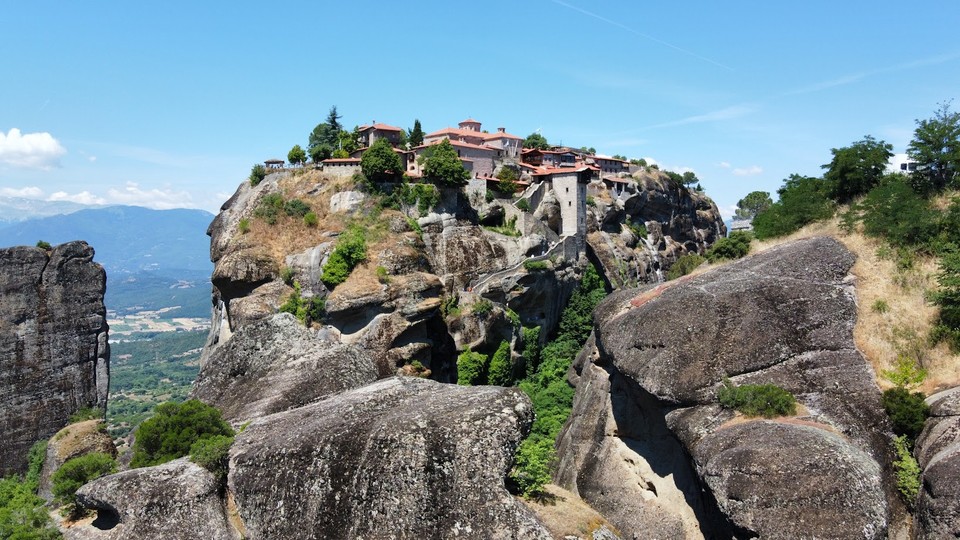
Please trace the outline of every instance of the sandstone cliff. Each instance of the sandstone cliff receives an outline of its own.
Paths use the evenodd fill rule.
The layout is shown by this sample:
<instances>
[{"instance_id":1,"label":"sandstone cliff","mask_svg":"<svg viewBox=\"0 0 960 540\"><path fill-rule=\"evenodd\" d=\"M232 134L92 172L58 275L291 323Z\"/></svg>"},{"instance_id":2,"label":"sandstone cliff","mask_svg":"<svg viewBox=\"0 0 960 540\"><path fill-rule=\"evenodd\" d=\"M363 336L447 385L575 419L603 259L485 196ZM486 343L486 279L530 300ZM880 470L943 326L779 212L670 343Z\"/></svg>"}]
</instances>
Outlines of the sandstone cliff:
<instances>
[{"instance_id":1,"label":"sandstone cliff","mask_svg":"<svg viewBox=\"0 0 960 540\"><path fill-rule=\"evenodd\" d=\"M583 496L626 534L682 538L760 537L765 538L885 538L890 522L904 511L890 484L889 429L872 369L855 347L851 334L856 315L853 286L846 278L854 257L834 239L820 238L784 245L702 275L653 288L621 291L610 296L595 311L595 337L580 356L570 375L577 387L573 414L559 441L558 483ZM773 383L793 393L801 406L797 416L773 420L747 419L718 405L716 395L725 377L737 384Z\"/></svg>"},{"instance_id":2,"label":"sandstone cliff","mask_svg":"<svg viewBox=\"0 0 960 540\"><path fill-rule=\"evenodd\" d=\"M103 268L93 261L94 250L83 241L58 245L50 251L32 247L0 248L0 429L5 441L0 447L0 475L25 471L27 451L34 442L48 438L66 425L71 414L82 408L105 409L109 382L109 353L103 297L107 280Z\"/></svg>"}]
</instances>

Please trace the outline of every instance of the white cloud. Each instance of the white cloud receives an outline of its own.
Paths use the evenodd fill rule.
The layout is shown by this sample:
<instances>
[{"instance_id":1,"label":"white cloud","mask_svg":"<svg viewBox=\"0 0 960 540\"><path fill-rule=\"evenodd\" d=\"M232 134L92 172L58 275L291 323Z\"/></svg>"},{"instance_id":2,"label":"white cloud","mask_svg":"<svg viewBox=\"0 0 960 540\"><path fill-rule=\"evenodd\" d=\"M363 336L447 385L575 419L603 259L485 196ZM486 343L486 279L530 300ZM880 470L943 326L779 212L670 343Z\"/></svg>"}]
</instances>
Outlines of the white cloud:
<instances>
[{"instance_id":1,"label":"white cloud","mask_svg":"<svg viewBox=\"0 0 960 540\"><path fill-rule=\"evenodd\" d=\"M694 169L690 167L686 166L680 166L678 167L661 167L662 169L671 171L681 175L687 172L692 172L696 174Z\"/></svg>"},{"instance_id":2,"label":"white cloud","mask_svg":"<svg viewBox=\"0 0 960 540\"><path fill-rule=\"evenodd\" d=\"M659 168L659 162L655 159L651 157L644 157L643 159L646 161L649 166L657 165Z\"/></svg>"},{"instance_id":3,"label":"white cloud","mask_svg":"<svg viewBox=\"0 0 960 540\"><path fill-rule=\"evenodd\" d=\"M102 205L108 203L105 199L97 196L87 191L83 191L75 194L70 194L64 191L59 191L50 195L47 199L49 201L68 201L88 205Z\"/></svg>"},{"instance_id":4,"label":"white cloud","mask_svg":"<svg viewBox=\"0 0 960 540\"><path fill-rule=\"evenodd\" d=\"M737 205L728 205L726 206L718 206L722 219L726 220L728 219L732 219L735 215L737 209Z\"/></svg>"},{"instance_id":5,"label":"white cloud","mask_svg":"<svg viewBox=\"0 0 960 540\"><path fill-rule=\"evenodd\" d=\"M38 187L32 186L21 188L0 188L0 195L11 197L30 198L41 198L44 194L43 190Z\"/></svg>"},{"instance_id":6,"label":"white cloud","mask_svg":"<svg viewBox=\"0 0 960 540\"><path fill-rule=\"evenodd\" d=\"M191 196L187 191L175 191L169 188L159 189L141 189L136 182L128 182L122 189L112 188L107 190L106 199L111 203L141 206L156 209L166 209L195 207Z\"/></svg>"},{"instance_id":7,"label":"white cloud","mask_svg":"<svg viewBox=\"0 0 960 540\"><path fill-rule=\"evenodd\" d=\"M87 158L90 163L95 162L97 159L97 157L95 156L90 156Z\"/></svg>"},{"instance_id":8,"label":"white cloud","mask_svg":"<svg viewBox=\"0 0 960 540\"><path fill-rule=\"evenodd\" d=\"M748 167L742 168L733 168L732 173L736 176L753 176L758 175L763 173L763 170L760 166L754 165Z\"/></svg>"},{"instance_id":9,"label":"white cloud","mask_svg":"<svg viewBox=\"0 0 960 540\"><path fill-rule=\"evenodd\" d=\"M0 132L0 164L5 164L20 167L46 170L60 165L59 158L66 153L66 149L49 133L42 132L22 134L18 128L11 128L7 134Z\"/></svg>"},{"instance_id":10,"label":"white cloud","mask_svg":"<svg viewBox=\"0 0 960 540\"><path fill-rule=\"evenodd\" d=\"M729 162L723 161L718 164L719 167L727 169L731 168L732 166Z\"/></svg>"}]
</instances>

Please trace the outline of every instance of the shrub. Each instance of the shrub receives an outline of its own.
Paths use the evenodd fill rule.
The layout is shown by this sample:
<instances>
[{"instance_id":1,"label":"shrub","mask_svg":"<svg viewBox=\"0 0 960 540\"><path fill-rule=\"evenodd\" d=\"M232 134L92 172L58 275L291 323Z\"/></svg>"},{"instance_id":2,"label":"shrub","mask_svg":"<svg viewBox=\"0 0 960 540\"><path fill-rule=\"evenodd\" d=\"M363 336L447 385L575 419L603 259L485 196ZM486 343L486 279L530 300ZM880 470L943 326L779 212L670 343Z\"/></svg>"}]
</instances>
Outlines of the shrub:
<instances>
[{"instance_id":1,"label":"shrub","mask_svg":"<svg viewBox=\"0 0 960 540\"><path fill-rule=\"evenodd\" d=\"M484 316L490 313L493 309L493 305L491 301L483 298L481 298L471 306L471 313L478 316Z\"/></svg>"},{"instance_id":2,"label":"shrub","mask_svg":"<svg viewBox=\"0 0 960 540\"><path fill-rule=\"evenodd\" d=\"M929 202L914 191L900 175L892 175L884 178L880 185L873 188L860 203L853 205L844 219L863 222L863 232L869 236L885 238L896 247L926 245L937 233L936 214L930 210Z\"/></svg>"},{"instance_id":3,"label":"shrub","mask_svg":"<svg viewBox=\"0 0 960 540\"><path fill-rule=\"evenodd\" d=\"M241 234L245 234L249 232L250 228L249 219L245 218L241 218L238 223L238 229Z\"/></svg>"},{"instance_id":4,"label":"shrub","mask_svg":"<svg viewBox=\"0 0 960 540\"><path fill-rule=\"evenodd\" d=\"M36 244L36 247L48 251L52 250L52 245L48 242L43 240L39 240Z\"/></svg>"},{"instance_id":5,"label":"shrub","mask_svg":"<svg viewBox=\"0 0 960 540\"><path fill-rule=\"evenodd\" d=\"M291 286L293 285L294 272L293 268L286 266L280 268L280 278L286 285Z\"/></svg>"},{"instance_id":6,"label":"shrub","mask_svg":"<svg viewBox=\"0 0 960 540\"><path fill-rule=\"evenodd\" d=\"M57 528L52 524L48 510L45 506L45 501L36 495L36 482L21 481L14 477L0 479L0 538L23 540L53 540L63 538Z\"/></svg>"},{"instance_id":7,"label":"shrub","mask_svg":"<svg viewBox=\"0 0 960 540\"><path fill-rule=\"evenodd\" d=\"M457 357L457 367L458 377L457 384L467 386L480 385L485 383L486 379L484 373L487 361L487 356L483 354L472 351L468 348Z\"/></svg>"},{"instance_id":8,"label":"shrub","mask_svg":"<svg viewBox=\"0 0 960 540\"><path fill-rule=\"evenodd\" d=\"M826 195L826 185L822 179L795 175L789 177L778 191L781 200L755 216L752 222L755 236L761 240L789 234L812 222L829 218L833 215L834 209L833 203Z\"/></svg>"},{"instance_id":9,"label":"shrub","mask_svg":"<svg viewBox=\"0 0 960 540\"><path fill-rule=\"evenodd\" d=\"M351 226L339 237L336 246L323 267L321 280L327 287L331 289L345 281L351 272L357 265L366 260L366 240L364 230L357 226Z\"/></svg>"},{"instance_id":10,"label":"shrub","mask_svg":"<svg viewBox=\"0 0 960 540\"><path fill-rule=\"evenodd\" d=\"M628 220L625 224L630 231L639 239L645 239L649 234L649 232L645 224L646 223L636 223Z\"/></svg>"},{"instance_id":11,"label":"shrub","mask_svg":"<svg viewBox=\"0 0 960 540\"><path fill-rule=\"evenodd\" d=\"M68 460L51 477L53 495L59 504L68 504L73 502L76 491L86 483L102 476L116 472L117 464L114 458L104 453L91 453Z\"/></svg>"},{"instance_id":12,"label":"shrub","mask_svg":"<svg viewBox=\"0 0 960 540\"><path fill-rule=\"evenodd\" d=\"M880 375L900 388L911 388L920 385L925 379L927 375L927 370L918 365L914 360L901 354L897 359L894 369L881 371Z\"/></svg>"},{"instance_id":13,"label":"shrub","mask_svg":"<svg viewBox=\"0 0 960 540\"><path fill-rule=\"evenodd\" d=\"M518 493L527 498L536 497L542 493L543 486L551 481L551 468L556 456L552 440L544 437L529 437L521 443L516 452L514 465L510 472L508 477L513 489Z\"/></svg>"},{"instance_id":14,"label":"shrub","mask_svg":"<svg viewBox=\"0 0 960 540\"><path fill-rule=\"evenodd\" d=\"M198 440L191 445L189 453L191 461L211 472L221 487L225 486L229 465L229 450L234 441L234 436L217 435Z\"/></svg>"},{"instance_id":15,"label":"shrub","mask_svg":"<svg viewBox=\"0 0 960 540\"><path fill-rule=\"evenodd\" d=\"M676 279L692 272L707 260L703 257L696 253L690 253L680 257L670 268L667 273L667 279L670 280Z\"/></svg>"},{"instance_id":16,"label":"shrub","mask_svg":"<svg viewBox=\"0 0 960 540\"><path fill-rule=\"evenodd\" d=\"M912 443L908 439L907 435L902 435L894 438L894 447L896 458L893 463L895 471L897 489L901 494L908 506L912 508L915 505L920 488L920 480L921 470L918 463L911 452Z\"/></svg>"},{"instance_id":17,"label":"shrub","mask_svg":"<svg viewBox=\"0 0 960 540\"><path fill-rule=\"evenodd\" d=\"M282 195L278 193L270 193L262 199L259 205L253 214L271 225L275 225L284 206L284 200Z\"/></svg>"},{"instance_id":18,"label":"shrub","mask_svg":"<svg viewBox=\"0 0 960 540\"><path fill-rule=\"evenodd\" d=\"M546 260L533 260L529 259L524 261L523 266L528 272L543 271L547 270L549 266Z\"/></svg>"},{"instance_id":19,"label":"shrub","mask_svg":"<svg viewBox=\"0 0 960 540\"><path fill-rule=\"evenodd\" d=\"M455 294L453 294L444 296L441 300L440 310L444 318L449 317L455 317L460 314L459 301L459 297Z\"/></svg>"},{"instance_id":20,"label":"shrub","mask_svg":"<svg viewBox=\"0 0 960 540\"><path fill-rule=\"evenodd\" d=\"M316 227L318 224L318 217L316 213L312 211L308 211L303 217L304 224L308 227Z\"/></svg>"},{"instance_id":21,"label":"shrub","mask_svg":"<svg viewBox=\"0 0 960 540\"><path fill-rule=\"evenodd\" d=\"M929 407L925 402L925 395L920 392L911 392L902 386L884 391L882 397L883 406L890 418L894 434L906 436L912 443L921 432L925 421L929 415Z\"/></svg>"},{"instance_id":22,"label":"shrub","mask_svg":"<svg viewBox=\"0 0 960 540\"><path fill-rule=\"evenodd\" d=\"M314 322L320 322L323 318L325 314L325 299L318 296L306 298L302 296L302 290L299 282L294 281L293 285L294 290L285 302L280 306L279 311L292 314L303 324L307 326Z\"/></svg>"},{"instance_id":23,"label":"shrub","mask_svg":"<svg viewBox=\"0 0 960 540\"><path fill-rule=\"evenodd\" d=\"M950 340L953 351L960 351L960 252L944 255L940 261L940 271L937 276L939 290L932 295L932 300L940 308L934 334L930 335L937 341Z\"/></svg>"},{"instance_id":24,"label":"shrub","mask_svg":"<svg viewBox=\"0 0 960 540\"><path fill-rule=\"evenodd\" d=\"M376 274L379 282L385 284L390 282L390 277L386 268L382 266L377 266L376 270Z\"/></svg>"},{"instance_id":25,"label":"shrub","mask_svg":"<svg viewBox=\"0 0 960 540\"><path fill-rule=\"evenodd\" d=\"M300 217L304 217L307 213L311 211L311 207L306 203L299 199L295 198L285 202L283 205L284 212L289 216Z\"/></svg>"},{"instance_id":26,"label":"shrub","mask_svg":"<svg viewBox=\"0 0 960 540\"><path fill-rule=\"evenodd\" d=\"M540 326L534 327L523 327L521 331L522 344L521 357L523 370L528 373L533 373L538 367L540 355L540 345L539 341L540 333Z\"/></svg>"},{"instance_id":27,"label":"shrub","mask_svg":"<svg viewBox=\"0 0 960 540\"><path fill-rule=\"evenodd\" d=\"M137 430L133 449L134 453L131 466L135 468L161 464L187 455L192 445L198 440L218 435L230 436L234 434L233 430L222 418L219 410L195 399L180 404L168 402L158 405L154 410L154 416L144 421Z\"/></svg>"},{"instance_id":28,"label":"shrub","mask_svg":"<svg viewBox=\"0 0 960 540\"><path fill-rule=\"evenodd\" d=\"M889 311L889 306L887 302L883 299L877 299L872 306L872 311L879 313L885 313Z\"/></svg>"},{"instance_id":29,"label":"shrub","mask_svg":"<svg viewBox=\"0 0 960 540\"><path fill-rule=\"evenodd\" d=\"M793 395L782 388L774 385L766 384L758 385L750 384L738 386L733 386L729 380L725 380L723 386L718 393L719 402L724 407L734 409L748 416L762 416L766 418L796 414L796 401Z\"/></svg>"},{"instance_id":30,"label":"shrub","mask_svg":"<svg viewBox=\"0 0 960 540\"><path fill-rule=\"evenodd\" d=\"M511 385L513 381L512 372L512 363L510 346L509 342L503 340L493 355L490 361L488 377L488 384L500 386L507 386Z\"/></svg>"},{"instance_id":31,"label":"shrub","mask_svg":"<svg viewBox=\"0 0 960 540\"><path fill-rule=\"evenodd\" d=\"M265 178L266 174L266 170L263 164L256 164L252 166L250 175L249 176L249 181L252 186L256 186Z\"/></svg>"},{"instance_id":32,"label":"shrub","mask_svg":"<svg viewBox=\"0 0 960 540\"><path fill-rule=\"evenodd\" d=\"M747 255L750 250L750 246L753 236L749 232L741 231L735 231L727 237L720 239L710 247L706 253L707 259L711 262L718 262L722 260L732 260L741 258Z\"/></svg>"},{"instance_id":33,"label":"shrub","mask_svg":"<svg viewBox=\"0 0 960 540\"><path fill-rule=\"evenodd\" d=\"M531 208L529 201L526 199L519 199L515 205L518 209L524 212L529 212Z\"/></svg>"},{"instance_id":34,"label":"shrub","mask_svg":"<svg viewBox=\"0 0 960 540\"><path fill-rule=\"evenodd\" d=\"M519 315L514 311L508 307L505 311L507 318L511 324L512 328L521 328L521 321Z\"/></svg>"}]
</instances>

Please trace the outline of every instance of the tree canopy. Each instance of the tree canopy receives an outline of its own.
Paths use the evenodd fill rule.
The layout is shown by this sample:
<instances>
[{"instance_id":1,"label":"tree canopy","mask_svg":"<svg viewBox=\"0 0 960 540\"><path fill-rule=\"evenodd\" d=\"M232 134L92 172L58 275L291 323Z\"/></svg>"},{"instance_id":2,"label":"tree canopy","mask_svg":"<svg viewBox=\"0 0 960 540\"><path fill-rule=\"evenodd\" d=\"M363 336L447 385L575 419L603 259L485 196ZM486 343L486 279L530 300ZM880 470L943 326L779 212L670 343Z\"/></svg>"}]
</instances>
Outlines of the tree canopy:
<instances>
[{"instance_id":1,"label":"tree canopy","mask_svg":"<svg viewBox=\"0 0 960 540\"><path fill-rule=\"evenodd\" d=\"M465 168L456 151L448 140L445 139L433 147L431 155L424 160L423 173L426 179L439 185L456 186L465 185L470 177L470 173Z\"/></svg>"},{"instance_id":2,"label":"tree canopy","mask_svg":"<svg viewBox=\"0 0 960 540\"><path fill-rule=\"evenodd\" d=\"M188 454L193 443L200 439L217 435L233 436L233 429L222 418L219 410L195 399L179 404L171 402L162 403L155 408L155 415L142 423L136 432L131 467L141 467L161 464Z\"/></svg>"},{"instance_id":3,"label":"tree canopy","mask_svg":"<svg viewBox=\"0 0 960 540\"><path fill-rule=\"evenodd\" d=\"M832 162L821 167L827 171L824 175L830 197L837 202L845 203L868 192L879 183L885 172L886 166L892 155L892 145L881 140L877 141L871 135L867 135L861 140L853 143L847 147L830 149L833 156Z\"/></svg>"},{"instance_id":4,"label":"tree canopy","mask_svg":"<svg viewBox=\"0 0 960 540\"><path fill-rule=\"evenodd\" d=\"M361 170L368 180L375 182L394 182L400 179L404 170L403 161L386 138L381 138L376 140L372 146L364 152L361 158Z\"/></svg>"},{"instance_id":5,"label":"tree canopy","mask_svg":"<svg viewBox=\"0 0 960 540\"><path fill-rule=\"evenodd\" d=\"M342 126L339 122L340 116L337 112L335 104L330 110L326 121L317 125L313 130L309 136L307 150L312 160L318 162L330 157L334 149L340 148L340 134L342 130Z\"/></svg>"},{"instance_id":6,"label":"tree canopy","mask_svg":"<svg viewBox=\"0 0 960 540\"><path fill-rule=\"evenodd\" d=\"M739 219L753 219L759 213L769 208L773 203L769 192L759 191L753 191L738 201L735 217Z\"/></svg>"},{"instance_id":7,"label":"tree canopy","mask_svg":"<svg viewBox=\"0 0 960 540\"><path fill-rule=\"evenodd\" d=\"M420 121L416 118L415 120L413 128L408 131L408 141L412 148L423 144L424 136L425 135L422 129Z\"/></svg>"},{"instance_id":8,"label":"tree canopy","mask_svg":"<svg viewBox=\"0 0 960 540\"><path fill-rule=\"evenodd\" d=\"M826 195L827 189L823 179L792 174L778 191L780 197L779 201L754 217L753 226L756 238L763 239L786 235L809 223L831 217L834 210L833 204Z\"/></svg>"},{"instance_id":9,"label":"tree canopy","mask_svg":"<svg viewBox=\"0 0 960 540\"><path fill-rule=\"evenodd\" d=\"M302 164L306 162L306 152L298 145L294 145L292 149L288 153L287 160L292 164Z\"/></svg>"},{"instance_id":10,"label":"tree canopy","mask_svg":"<svg viewBox=\"0 0 960 540\"><path fill-rule=\"evenodd\" d=\"M547 140L543 135L538 132L534 132L529 135L523 142L523 148L532 148L544 150L551 148Z\"/></svg>"},{"instance_id":11,"label":"tree canopy","mask_svg":"<svg viewBox=\"0 0 960 540\"><path fill-rule=\"evenodd\" d=\"M913 185L917 191L926 194L935 193L953 185L960 170L960 112L950 112L950 102L941 104L930 119L918 120L913 139L910 143L907 150L908 155L918 163L918 170L913 176Z\"/></svg>"}]
</instances>

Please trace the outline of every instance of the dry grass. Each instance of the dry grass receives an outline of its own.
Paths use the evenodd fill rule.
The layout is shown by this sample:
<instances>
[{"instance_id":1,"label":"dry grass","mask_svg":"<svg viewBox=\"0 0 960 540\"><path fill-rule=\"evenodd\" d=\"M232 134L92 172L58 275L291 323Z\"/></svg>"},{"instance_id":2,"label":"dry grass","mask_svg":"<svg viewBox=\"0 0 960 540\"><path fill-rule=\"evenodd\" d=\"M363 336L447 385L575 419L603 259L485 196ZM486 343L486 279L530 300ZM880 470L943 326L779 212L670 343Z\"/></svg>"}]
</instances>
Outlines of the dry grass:
<instances>
[{"instance_id":1,"label":"dry grass","mask_svg":"<svg viewBox=\"0 0 960 540\"><path fill-rule=\"evenodd\" d=\"M613 532L619 535L617 529L607 522L604 517L576 495L564 489L552 484L546 484L545 491L549 495L540 501L521 499L537 516L555 538L563 538L567 536L575 536L581 538L591 538L593 531L604 525Z\"/></svg>"},{"instance_id":2,"label":"dry grass","mask_svg":"<svg viewBox=\"0 0 960 540\"><path fill-rule=\"evenodd\" d=\"M921 388L927 394L960 384L960 360L944 343L932 348L927 344L927 337L937 314L937 308L926 301L925 294L936 287L937 261L930 257L917 257L912 269L899 271L894 257L880 257L886 246L884 242L856 233L849 234L841 229L838 218L829 221L814 223L786 237L754 243L753 252L759 252L789 241L823 235L835 237L858 257L852 271L856 278L858 317L854 332L856 345L874 367L880 388L889 388L893 385L881 376L882 371L892 369L899 355L911 357L928 370L928 376ZM879 300L886 305L886 310L875 309Z\"/></svg>"}]
</instances>

